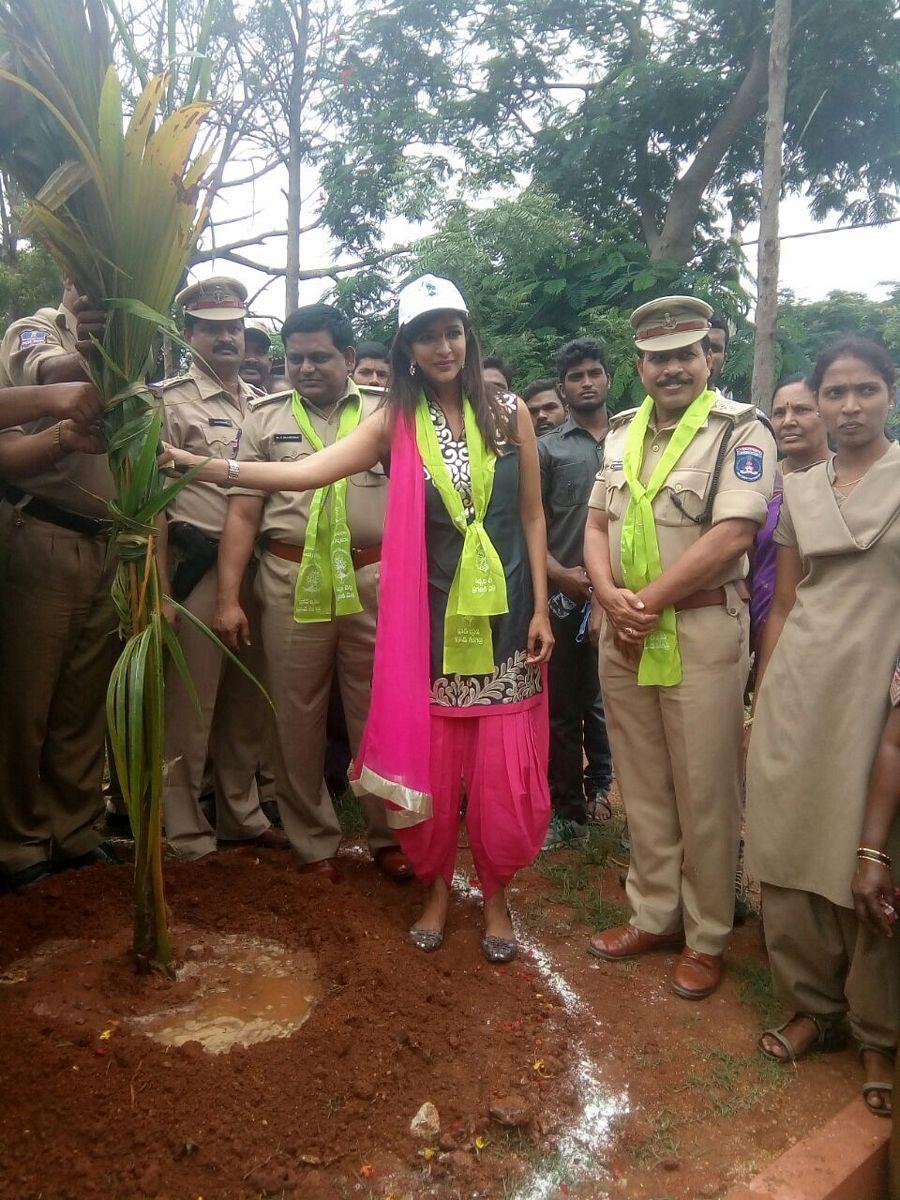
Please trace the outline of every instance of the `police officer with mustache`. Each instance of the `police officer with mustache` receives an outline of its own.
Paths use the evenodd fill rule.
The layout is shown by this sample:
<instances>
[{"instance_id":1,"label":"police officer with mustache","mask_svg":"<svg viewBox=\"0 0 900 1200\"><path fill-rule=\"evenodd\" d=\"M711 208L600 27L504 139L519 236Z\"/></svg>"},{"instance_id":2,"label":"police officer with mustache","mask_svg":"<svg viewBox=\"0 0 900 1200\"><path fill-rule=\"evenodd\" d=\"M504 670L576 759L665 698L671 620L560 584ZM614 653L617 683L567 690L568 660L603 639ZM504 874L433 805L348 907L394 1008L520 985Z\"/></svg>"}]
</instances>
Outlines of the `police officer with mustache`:
<instances>
[{"instance_id":1,"label":"police officer with mustache","mask_svg":"<svg viewBox=\"0 0 900 1200\"><path fill-rule=\"evenodd\" d=\"M171 661L167 678L164 814L168 843L181 858L197 859L215 851L218 845L253 844L271 848L288 846L285 836L272 828L260 805L255 776L269 720L266 703L258 688L188 620L180 624L179 638L200 705L200 713ZM184 310L183 331L192 355L188 373L159 385L164 403L163 440L203 456L235 460L249 401L262 394L238 375L245 357L246 287L229 277L213 277L182 290L175 300ZM208 483L192 482L174 498L168 510L170 572L174 597L208 626L212 625L215 607L217 550L227 511L226 491ZM199 805L207 759L211 761L216 800L216 829L211 827ZM263 667L256 637L238 651L248 669L260 679ZM248 595L249 610L255 622L256 614Z\"/></svg>"},{"instance_id":2,"label":"police officer with mustache","mask_svg":"<svg viewBox=\"0 0 900 1200\"><path fill-rule=\"evenodd\" d=\"M773 438L752 406L733 402L711 388L710 305L692 296L669 296L643 305L631 315L637 369L647 394L642 406L611 418L603 466L591 496L585 538L585 565L604 614L600 634L600 677L609 734L629 826L632 852L626 887L631 914L627 923L594 936L589 952L611 963L653 951L683 949L672 971L672 989L684 999L701 1000L717 988L733 920L741 802L740 753L744 713L743 698L749 667L749 622L746 584L749 550L766 516L774 481L776 454Z\"/></svg>"}]
</instances>

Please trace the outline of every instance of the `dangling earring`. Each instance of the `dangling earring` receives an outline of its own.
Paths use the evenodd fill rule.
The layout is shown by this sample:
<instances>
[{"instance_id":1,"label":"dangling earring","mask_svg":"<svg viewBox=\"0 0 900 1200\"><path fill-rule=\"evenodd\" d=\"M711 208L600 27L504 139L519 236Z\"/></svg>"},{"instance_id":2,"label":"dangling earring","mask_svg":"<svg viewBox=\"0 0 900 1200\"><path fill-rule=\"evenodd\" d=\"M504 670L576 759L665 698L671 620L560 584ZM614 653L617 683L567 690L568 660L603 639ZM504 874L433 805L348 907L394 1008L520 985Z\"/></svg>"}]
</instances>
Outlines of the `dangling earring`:
<instances>
[{"instance_id":1,"label":"dangling earring","mask_svg":"<svg viewBox=\"0 0 900 1200\"><path fill-rule=\"evenodd\" d=\"M415 361L411 361L409 367L409 374L412 378L416 375L417 365Z\"/></svg>"}]
</instances>

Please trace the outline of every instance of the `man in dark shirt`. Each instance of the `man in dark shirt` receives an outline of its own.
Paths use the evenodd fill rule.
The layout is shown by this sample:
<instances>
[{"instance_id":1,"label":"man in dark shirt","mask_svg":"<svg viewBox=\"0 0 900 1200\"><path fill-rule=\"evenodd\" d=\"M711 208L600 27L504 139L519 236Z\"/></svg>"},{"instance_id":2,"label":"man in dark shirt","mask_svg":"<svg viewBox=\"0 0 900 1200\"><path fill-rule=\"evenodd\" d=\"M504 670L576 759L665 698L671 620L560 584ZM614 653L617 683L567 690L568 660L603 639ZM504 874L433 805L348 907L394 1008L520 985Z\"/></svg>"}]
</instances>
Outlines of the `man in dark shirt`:
<instances>
[{"instance_id":1,"label":"man in dark shirt","mask_svg":"<svg viewBox=\"0 0 900 1200\"><path fill-rule=\"evenodd\" d=\"M523 390L522 397L530 413L536 436L540 437L563 424L568 415L564 404L560 397L556 378L536 379Z\"/></svg>"},{"instance_id":2,"label":"man in dark shirt","mask_svg":"<svg viewBox=\"0 0 900 1200\"><path fill-rule=\"evenodd\" d=\"M604 347L593 339L579 338L564 346L558 356L558 391L570 414L560 426L539 437L538 446L548 541L548 568L551 620L556 640L549 674L550 740L549 778L554 811L545 850L586 840L588 818L603 819L609 816L607 795L612 779L612 767L599 687L597 653L587 633L592 593L582 557L588 498L603 461L603 444L608 428L606 405L609 383Z\"/></svg>"}]
</instances>

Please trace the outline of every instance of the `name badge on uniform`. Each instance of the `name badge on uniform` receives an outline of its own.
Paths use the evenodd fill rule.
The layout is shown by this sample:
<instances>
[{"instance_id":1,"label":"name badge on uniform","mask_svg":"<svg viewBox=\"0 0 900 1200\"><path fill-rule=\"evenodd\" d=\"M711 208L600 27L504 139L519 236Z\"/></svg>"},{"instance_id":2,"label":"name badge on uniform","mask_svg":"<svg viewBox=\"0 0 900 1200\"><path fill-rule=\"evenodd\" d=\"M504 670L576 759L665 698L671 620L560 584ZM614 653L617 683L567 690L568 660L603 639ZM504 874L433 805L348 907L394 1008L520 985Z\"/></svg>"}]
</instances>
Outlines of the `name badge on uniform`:
<instances>
[{"instance_id":1,"label":"name badge on uniform","mask_svg":"<svg viewBox=\"0 0 900 1200\"><path fill-rule=\"evenodd\" d=\"M232 420L228 418L221 418L211 417L208 422L211 427L224 427L231 428L233 424Z\"/></svg>"},{"instance_id":2,"label":"name badge on uniform","mask_svg":"<svg viewBox=\"0 0 900 1200\"><path fill-rule=\"evenodd\" d=\"M761 448L753 445L741 445L734 451L734 470L736 477L745 482L756 482L762 479L764 454Z\"/></svg>"},{"instance_id":3,"label":"name badge on uniform","mask_svg":"<svg viewBox=\"0 0 900 1200\"><path fill-rule=\"evenodd\" d=\"M275 434L273 438L275 443L292 442L302 442L304 436L300 433L283 433L279 434Z\"/></svg>"},{"instance_id":4,"label":"name badge on uniform","mask_svg":"<svg viewBox=\"0 0 900 1200\"><path fill-rule=\"evenodd\" d=\"M30 349L47 343L48 339L47 332L39 330L23 330L19 336L19 350L25 350Z\"/></svg>"},{"instance_id":5,"label":"name badge on uniform","mask_svg":"<svg viewBox=\"0 0 900 1200\"><path fill-rule=\"evenodd\" d=\"M607 465L610 470L621 470L623 467L623 460L611 460Z\"/></svg>"}]
</instances>

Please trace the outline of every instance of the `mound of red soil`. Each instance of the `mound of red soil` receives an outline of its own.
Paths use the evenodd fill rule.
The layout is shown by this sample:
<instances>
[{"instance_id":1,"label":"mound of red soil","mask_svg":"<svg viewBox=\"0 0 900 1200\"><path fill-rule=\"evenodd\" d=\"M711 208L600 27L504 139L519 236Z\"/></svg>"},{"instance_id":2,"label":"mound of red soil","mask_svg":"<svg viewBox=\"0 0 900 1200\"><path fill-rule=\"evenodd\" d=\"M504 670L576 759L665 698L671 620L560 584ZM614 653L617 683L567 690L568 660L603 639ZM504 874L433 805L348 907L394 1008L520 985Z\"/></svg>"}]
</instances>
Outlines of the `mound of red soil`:
<instances>
[{"instance_id":1,"label":"mound of red soil","mask_svg":"<svg viewBox=\"0 0 900 1200\"><path fill-rule=\"evenodd\" d=\"M291 1035L213 1056L195 1042L163 1046L132 1026L135 1018L181 1002L188 984L135 975L128 955L131 867L98 867L67 873L26 895L0 899L0 1197L4 1200L139 1200L209 1200L269 1196L292 1200L328 1200L344 1194L410 1196L500 1195L503 1180L524 1170L509 1146L543 1142L574 1099L566 1068L571 1023L525 958L506 968L491 968L480 959L480 917L473 904L454 908L444 949L426 957L406 942L404 933L415 917L421 893L385 882L364 859L344 859L344 879L336 885L297 873L288 854L241 851L167 866L167 892L184 953L192 937L237 934L263 939L315 959L320 997L306 1023ZM441 1134L429 1142L412 1137L409 1122L426 1100L438 1108ZM63 954L41 958L41 949L71 938ZM496 1115L523 1129L514 1139L503 1134Z\"/></svg>"}]
</instances>

